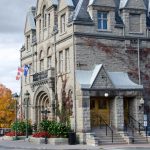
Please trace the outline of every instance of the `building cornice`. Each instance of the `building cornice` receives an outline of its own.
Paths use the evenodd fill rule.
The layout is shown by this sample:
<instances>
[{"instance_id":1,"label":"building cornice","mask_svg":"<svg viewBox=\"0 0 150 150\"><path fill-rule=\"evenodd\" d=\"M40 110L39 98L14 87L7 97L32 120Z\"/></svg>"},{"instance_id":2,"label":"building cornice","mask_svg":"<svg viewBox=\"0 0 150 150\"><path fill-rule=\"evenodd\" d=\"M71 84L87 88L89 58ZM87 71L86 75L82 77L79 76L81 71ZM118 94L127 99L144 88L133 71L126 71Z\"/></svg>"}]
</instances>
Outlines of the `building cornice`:
<instances>
[{"instance_id":1,"label":"building cornice","mask_svg":"<svg viewBox=\"0 0 150 150\"><path fill-rule=\"evenodd\" d=\"M106 39L114 40L115 39L122 40L122 41L126 39L126 40L137 39L145 41L150 41L150 38L149 37L145 37L133 36L119 36L111 35L97 34L85 33L75 32L74 34L75 36L84 37L91 37L92 38L93 37L99 39L105 38Z\"/></svg>"}]
</instances>

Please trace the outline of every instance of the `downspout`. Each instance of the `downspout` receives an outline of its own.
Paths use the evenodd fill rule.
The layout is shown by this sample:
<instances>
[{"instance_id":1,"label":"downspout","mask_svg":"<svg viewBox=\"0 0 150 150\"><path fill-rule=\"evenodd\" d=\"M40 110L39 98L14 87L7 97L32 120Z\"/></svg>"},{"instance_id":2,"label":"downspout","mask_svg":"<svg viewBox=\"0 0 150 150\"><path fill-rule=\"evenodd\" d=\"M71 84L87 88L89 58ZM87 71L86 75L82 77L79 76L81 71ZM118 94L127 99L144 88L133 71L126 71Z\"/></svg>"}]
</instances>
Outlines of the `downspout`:
<instances>
[{"instance_id":1,"label":"downspout","mask_svg":"<svg viewBox=\"0 0 150 150\"><path fill-rule=\"evenodd\" d=\"M74 65L74 93L73 91L74 95L74 122L75 128L74 130L76 133L77 129L77 116L76 112L77 114L76 107L76 55L75 48L75 44L74 40L75 42L74 35L74 22L72 23L73 31L72 35L73 43L73 55L74 55L73 59L74 63L73 61Z\"/></svg>"},{"instance_id":2,"label":"downspout","mask_svg":"<svg viewBox=\"0 0 150 150\"><path fill-rule=\"evenodd\" d=\"M137 42L138 46L137 44L138 48L138 72L139 82L139 86L141 83L141 76L140 63L140 42L138 37Z\"/></svg>"}]
</instances>

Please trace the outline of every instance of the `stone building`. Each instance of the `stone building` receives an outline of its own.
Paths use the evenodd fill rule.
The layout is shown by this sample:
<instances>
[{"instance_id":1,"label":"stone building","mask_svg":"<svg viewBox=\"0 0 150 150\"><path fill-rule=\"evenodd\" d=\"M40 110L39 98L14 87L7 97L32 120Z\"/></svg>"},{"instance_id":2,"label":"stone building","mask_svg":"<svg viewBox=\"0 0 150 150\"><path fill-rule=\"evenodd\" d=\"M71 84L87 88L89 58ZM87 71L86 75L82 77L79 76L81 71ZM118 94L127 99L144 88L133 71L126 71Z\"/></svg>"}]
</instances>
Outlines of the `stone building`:
<instances>
[{"instance_id":1,"label":"stone building","mask_svg":"<svg viewBox=\"0 0 150 150\"><path fill-rule=\"evenodd\" d=\"M25 64L30 65L29 73L27 77L22 77L21 85L21 103L24 103L24 95L27 89L30 94L29 116L33 123L39 123L42 119L41 110L49 109L48 119L52 119L56 118L56 98L60 105L62 104L62 89L70 99L69 103L72 113L70 117L72 127L79 136L79 142L86 142L91 135L92 129L97 127L101 124L96 118L102 118L102 124L106 124L110 127L117 129L117 131L124 131L125 124L129 124L131 118L143 124L143 116L144 112L143 99L145 100L145 105L149 109L150 81L149 73L150 69L150 19L149 14L150 8L150 4L149 0L37 0L37 7L31 7L27 14L24 33L25 37L25 44L21 49L21 62L22 68ZM133 123L135 128L137 127L136 123Z\"/></svg>"}]
</instances>

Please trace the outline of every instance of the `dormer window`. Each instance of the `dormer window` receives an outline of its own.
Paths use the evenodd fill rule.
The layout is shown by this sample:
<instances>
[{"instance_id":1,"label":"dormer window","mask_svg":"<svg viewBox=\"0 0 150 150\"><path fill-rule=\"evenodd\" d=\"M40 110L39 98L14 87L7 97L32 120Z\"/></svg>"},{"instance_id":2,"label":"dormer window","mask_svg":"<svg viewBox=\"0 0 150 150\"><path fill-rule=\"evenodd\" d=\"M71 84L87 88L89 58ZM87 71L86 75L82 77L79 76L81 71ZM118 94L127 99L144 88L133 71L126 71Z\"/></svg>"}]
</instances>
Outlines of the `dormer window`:
<instances>
[{"instance_id":1,"label":"dormer window","mask_svg":"<svg viewBox=\"0 0 150 150\"><path fill-rule=\"evenodd\" d=\"M61 31L61 33L64 33L66 31L66 27L65 23L66 25L65 19L66 21L66 15L64 13L61 17L61 22L60 23L61 27L60 25Z\"/></svg>"},{"instance_id":2,"label":"dormer window","mask_svg":"<svg viewBox=\"0 0 150 150\"><path fill-rule=\"evenodd\" d=\"M108 28L108 14L109 13L105 12L98 11L97 15L98 23L98 29L101 30L107 30Z\"/></svg>"}]
</instances>

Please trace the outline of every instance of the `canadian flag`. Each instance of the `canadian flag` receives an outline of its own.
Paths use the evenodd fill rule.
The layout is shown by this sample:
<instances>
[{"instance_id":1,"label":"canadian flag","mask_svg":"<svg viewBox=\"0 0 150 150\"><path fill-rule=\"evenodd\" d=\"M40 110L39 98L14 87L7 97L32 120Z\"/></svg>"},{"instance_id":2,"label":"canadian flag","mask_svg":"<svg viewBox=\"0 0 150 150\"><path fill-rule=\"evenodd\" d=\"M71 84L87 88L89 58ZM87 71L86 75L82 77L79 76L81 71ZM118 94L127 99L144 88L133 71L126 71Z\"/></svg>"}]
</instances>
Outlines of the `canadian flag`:
<instances>
[{"instance_id":1,"label":"canadian flag","mask_svg":"<svg viewBox=\"0 0 150 150\"><path fill-rule=\"evenodd\" d=\"M17 75L16 76L16 80L19 80L22 75L24 71L24 69L20 67L18 67Z\"/></svg>"}]
</instances>

